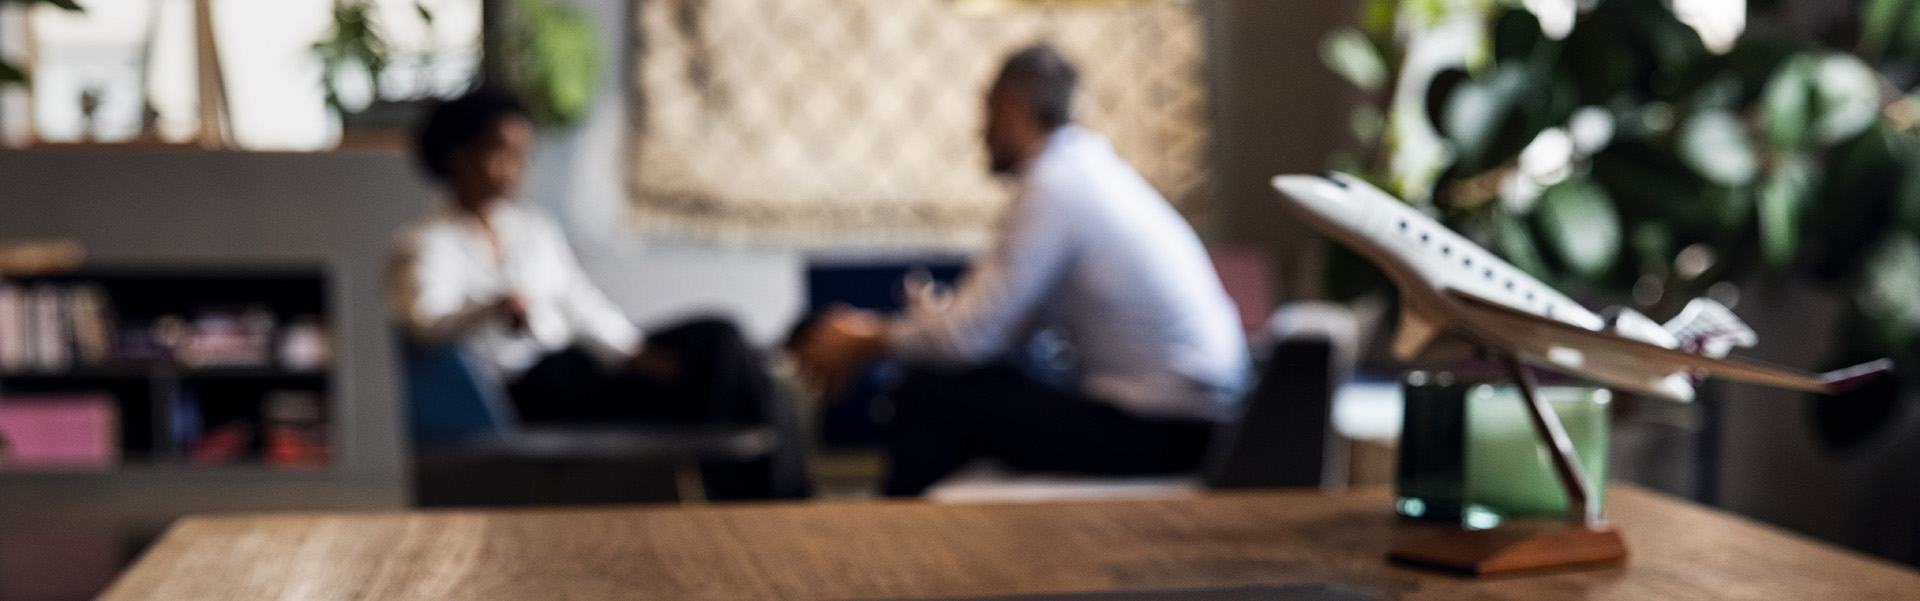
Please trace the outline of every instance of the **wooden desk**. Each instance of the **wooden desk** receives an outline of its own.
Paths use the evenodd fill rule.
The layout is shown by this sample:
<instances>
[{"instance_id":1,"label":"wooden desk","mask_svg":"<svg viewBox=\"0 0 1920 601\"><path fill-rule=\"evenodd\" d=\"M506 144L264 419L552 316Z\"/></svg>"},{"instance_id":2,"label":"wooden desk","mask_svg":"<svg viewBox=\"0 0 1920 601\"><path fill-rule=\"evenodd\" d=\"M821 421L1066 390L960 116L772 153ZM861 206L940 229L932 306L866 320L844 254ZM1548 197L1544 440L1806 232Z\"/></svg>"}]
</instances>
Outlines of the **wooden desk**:
<instances>
[{"instance_id":1,"label":"wooden desk","mask_svg":"<svg viewBox=\"0 0 1920 601\"><path fill-rule=\"evenodd\" d=\"M1285 583L1341 583L1382 599L1850 599L1920 599L1920 573L1630 486L1613 485L1609 501L1635 555L1622 567L1476 581L1387 564L1383 558L1391 540L1422 533L1392 517L1387 490L1371 489L1336 496L1304 491L1233 493L1184 499L1013 505L944 505L892 502L494 511L437 511L391 514L311 514L189 518L179 523L103 595L104 601L261 599L362 600L858 599Z\"/></svg>"}]
</instances>

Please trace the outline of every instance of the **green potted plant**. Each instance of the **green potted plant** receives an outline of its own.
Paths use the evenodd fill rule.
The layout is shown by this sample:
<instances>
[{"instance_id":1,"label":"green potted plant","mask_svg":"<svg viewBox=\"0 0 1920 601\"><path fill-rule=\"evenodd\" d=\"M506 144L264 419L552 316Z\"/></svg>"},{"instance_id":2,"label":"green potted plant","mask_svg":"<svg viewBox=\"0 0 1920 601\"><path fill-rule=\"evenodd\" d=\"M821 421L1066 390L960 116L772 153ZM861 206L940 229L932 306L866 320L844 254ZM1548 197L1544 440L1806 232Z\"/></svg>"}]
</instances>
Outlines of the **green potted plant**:
<instances>
[{"instance_id":1,"label":"green potted plant","mask_svg":"<svg viewBox=\"0 0 1920 601\"><path fill-rule=\"evenodd\" d=\"M322 63L322 86L327 106L338 114L346 128L409 128L423 112L428 98L394 98L383 82L383 76L390 66L401 60L387 39L375 14L372 0L336 0L333 9L333 26L328 36L313 45L313 51ZM368 92L365 101L356 102L343 97L342 90L352 82ZM434 14L423 3L415 2L415 13L430 29Z\"/></svg>"},{"instance_id":2,"label":"green potted plant","mask_svg":"<svg viewBox=\"0 0 1920 601\"><path fill-rule=\"evenodd\" d=\"M29 70L0 58L0 86L30 83ZM24 4L43 3L59 7L65 10L76 12L84 12L84 9L73 0L0 0L0 3L9 3Z\"/></svg>"},{"instance_id":3,"label":"green potted plant","mask_svg":"<svg viewBox=\"0 0 1920 601\"><path fill-rule=\"evenodd\" d=\"M1864 2L1856 36L1809 34L1761 6L1704 20L1699 13L1680 14L1661 0L1609 0L1593 3L1368 0L1356 26L1335 31L1323 42L1323 59L1370 98L1350 116L1357 146L1335 158L1332 168L1361 176L1404 198L1528 272L1593 304L1627 304L1658 318L1698 295L1736 296L1738 284L1765 279L1821 289L1847 307L1836 364L1889 355L1909 373L1920 360L1920 167L1920 105L1912 96L1920 68L1920 1L1874 0ZM1361 260L1335 249L1329 290L1350 294L1378 286ZM1849 401L1847 411L1895 405L1889 385L1878 402ZM1848 419L1862 429L1878 423L1871 411Z\"/></svg>"},{"instance_id":4,"label":"green potted plant","mask_svg":"<svg viewBox=\"0 0 1920 601\"><path fill-rule=\"evenodd\" d=\"M526 103L538 122L547 125L571 124L584 112L598 83L598 41L593 22L577 9L556 0L520 0L512 4L487 5L503 14L492 15L506 24L484 43L488 62L499 66L489 71ZM417 120L431 98L393 98L393 90L383 89L382 74L404 59L387 40L370 0L335 0L334 25L329 35L312 47L324 66L322 80L328 106L336 111L348 127L408 127ZM341 96L343 86L356 78L371 93L369 101L356 105ZM415 13L430 29L435 15L424 3L414 2Z\"/></svg>"},{"instance_id":5,"label":"green potted plant","mask_svg":"<svg viewBox=\"0 0 1920 601\"><path fill-rule=\"evenodd\" d=\"M537 121L547 125L566 125L576 122L585 112L599 83L599 56L598 37L591 19L575 8L556 0L519 0L513 4L513 15L500 46L500 62L507 86L525 102Z\"/></svg>"}]
</instances>

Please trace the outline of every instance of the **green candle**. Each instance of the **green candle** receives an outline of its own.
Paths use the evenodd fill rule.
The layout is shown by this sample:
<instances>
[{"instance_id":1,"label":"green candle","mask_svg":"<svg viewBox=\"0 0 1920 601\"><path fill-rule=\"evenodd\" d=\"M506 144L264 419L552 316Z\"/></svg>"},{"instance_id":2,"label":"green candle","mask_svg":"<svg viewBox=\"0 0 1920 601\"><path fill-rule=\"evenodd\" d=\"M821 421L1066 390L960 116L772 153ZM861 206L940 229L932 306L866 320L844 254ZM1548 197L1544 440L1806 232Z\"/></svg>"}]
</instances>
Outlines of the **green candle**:
<instances>
[{"instance_id":1,"label":"green candle","mask_svg":"<svg viewBox=\"0 0 1920 601\"><path fill-rule=\"evenodd\" d=\"M1551 464L1548 448L1534 429L1516 386L1456 381L1449 373L1411 372L1403 381L1406 405L1401 441L1397 509L1404 515L1430 520L1456 522L1471 528L1489 528L1508 517L1565 515L1567 496ZM1539 390L1567 431L1598 502L1602 503L1608 456L1610 390L1580 386L1548 386Z\"/></svg>"},{"instance_id":2,"label":"green candle","mask_svg":"<svg viewBox=\"0 0 1920 601\"><path fill-rule=\"evenodd\" d=\"M1569 502L1563 486L1553 468L1548 448L1534 428L1517 386L1480 384L1468 389L1466 404L1467 417L1465 491L1468 503L1467 525L1485 528L1498 520L1480 516L1481 511L1499 517L1563 515ZM1540 388L1539 393L1552 407L1569 436L1596 501L1604 505L1604 484L1608 458L1608 411L1612 394L1606 388L1554 386Z\"/></svg>"}]
</instances>

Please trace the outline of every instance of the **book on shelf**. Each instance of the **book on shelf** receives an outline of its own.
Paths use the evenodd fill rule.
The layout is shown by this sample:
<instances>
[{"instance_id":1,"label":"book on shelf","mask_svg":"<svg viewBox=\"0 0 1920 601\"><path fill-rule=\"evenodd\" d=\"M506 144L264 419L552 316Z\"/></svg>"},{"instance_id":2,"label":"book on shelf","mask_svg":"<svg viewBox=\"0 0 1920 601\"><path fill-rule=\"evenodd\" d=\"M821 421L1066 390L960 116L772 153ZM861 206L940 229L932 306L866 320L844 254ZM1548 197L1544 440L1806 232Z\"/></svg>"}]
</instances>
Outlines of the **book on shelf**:
<instances>
[{"instance_id":1,"label":"book on shelf","mask_svg":"<svg viewBox=\"0 0 1920 601\"><path fill-rule=\"evenodd\" d=\"M122 321L111 280L76 279L72 280L0 280L0 374L57 373L82 368L170 365L191 369L248 368L282 368L294 371L322 371L332 360L332 343L325 322L310 309L287 312L265 300L251 300L217 296L179 306L163 302L163 312L142 306L139 294L120 297L139 318Z\"/></svg>"},{"instance_id":2,"label":"book on shelf","mask_svg":"<svg viewBox=\"0 0 1920 601\"><path fill-rule=\"evenodd\" d=\"M96 366L104 365L113 360L116 323L104 291L99 285L82 284L71 287L68 294L72 336L76 362L81 365Z\"/></svg>"},{"instance_id":3,"label":"book on shelf","mask_svg":"<svg viewBox=\"0 0 1920 601\"><path fill-rule=\"evenodd\" d=\"M64 290L51 284L40 284L33 287L30 296L32 316L30 329L32 333L36 368L45 371L63 371L71 368L72 329L67 318Z\"/></svg>"},{"instance_id":4,"label":"book on shelf","mask_svg":"<svg viewBox=\"0 0 1920 601\"><path fill-rule=\"evenodd\" d=\"M8 373L65 371L77 366L102 366L113 360L115 351L114 317L105 294L98 286L87 284L64 285L49 283L39 283L27 285L0 283L0 370Z\"/></svg>"},{"instance_id":5,"label":"book on shelf","mask_svg":"<svg viewBox=\"0 0 1920 601\"><path fill-rule=\"evenodd\" d=\"M12 372L25 370L38 360L28 351L31 347L27 326L29 322L26 297L21 287L14 285L0 283L0 370Z\"/></svg>"}]
</instances>

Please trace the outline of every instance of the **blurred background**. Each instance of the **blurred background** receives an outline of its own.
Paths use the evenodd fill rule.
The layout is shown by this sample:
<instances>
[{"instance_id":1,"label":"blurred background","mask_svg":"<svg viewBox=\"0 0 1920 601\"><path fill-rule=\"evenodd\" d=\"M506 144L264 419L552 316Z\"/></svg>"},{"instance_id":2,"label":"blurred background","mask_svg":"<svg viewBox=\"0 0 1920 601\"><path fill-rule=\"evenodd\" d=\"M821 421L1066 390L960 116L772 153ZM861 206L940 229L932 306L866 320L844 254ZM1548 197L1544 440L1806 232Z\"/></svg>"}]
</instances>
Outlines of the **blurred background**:
<instances>
[{"instance_id":1,"label":"blurred background","mask_svg":"<svg viewBox=\"0 0 1920 601\"><path fill-rule=\"evenodd\" d=\"M558 217L594 280L641 324L716 310L736 317L755 343L774 349L808 309L885 289L904 272L951 278L980 247L1006 191L985 172L979 97L1007 51L1045 38L1081 64L1086 82L1079 111L1191 221L1209 246L1251 333L1285 303L1328 299L1354 311L1363 332L1358 383L1329 398L1347 485L1388 483L1400 411L1377 383L1399 371L1377 349L1391 332L1391 287L1360 258L1321 241L1284 213L1267 182L1276 173L1347 171L1377 183L1589 306L1626 305L1663 320L1697 295L1722 300L1756 328L1761 342L1747 357L1813 370L1893 356L1899 374L1833 402L1759 387L1713 384L1690 406L1623 399L1614 409L1612 475L1893 560L1920 565L1920 355L1920 46L1919 0L96 0L0 0L0 434L0 601L88 599L177 516L206 512L404 508L421 500L402 357L380 295L392 235L441 201L409 157L409 129L427 105L484 81L509 88L529 105L541 126L524 197ZM868 496L876 474L874 406L846 403L802 415L819 495Z\"/></svg>"}]
</instances>

